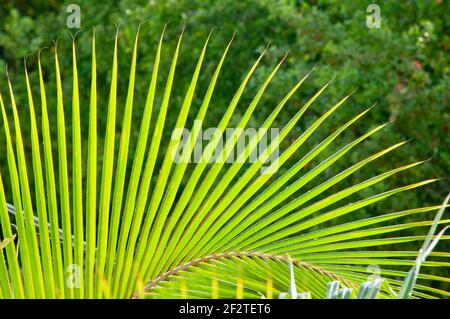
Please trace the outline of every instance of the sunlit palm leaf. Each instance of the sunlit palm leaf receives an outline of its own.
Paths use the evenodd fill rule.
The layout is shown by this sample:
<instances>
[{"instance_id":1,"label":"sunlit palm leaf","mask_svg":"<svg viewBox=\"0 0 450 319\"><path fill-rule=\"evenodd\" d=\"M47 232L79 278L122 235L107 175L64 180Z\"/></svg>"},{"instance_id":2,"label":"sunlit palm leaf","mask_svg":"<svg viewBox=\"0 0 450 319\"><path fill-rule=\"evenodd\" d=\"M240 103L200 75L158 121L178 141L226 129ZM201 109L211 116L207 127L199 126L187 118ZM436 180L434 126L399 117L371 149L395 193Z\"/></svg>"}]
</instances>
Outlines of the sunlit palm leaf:
<instances>
[{"instance_id":1,"label":"sunlit palm leaf","mask_svg":"<svg viewBox=\"0 0 450 319\"><path fill-rule=\"evenodd\" d=\"M81 128L85 119L80 112L84 87L79 86L75 38L72 47L72 83L71 104L71 141L67 142L66 110L57 47L54 52L56 79L56 105L48 105L40 53L38 59L41 126L39 131L32 89L33 79L26 78L31 128L31 155L25 154L12 84L8 82L13 119L10 123L2 96L0 100L6 143L1 154L8 163L11 198L7 198L3 185L6 177L0 175L0 218L3 237L10 238L14 235L13 222L17 225L18 244L11 241L0 253L0 298L45 297L52 298L149 297L276 298L288 289L303 297L326 298L327 291L334 296L349 297L349 291L341 287L357 288L368 279L367 265L378 265L385 282L380 288L379 297L390 299L400 288L409 268L414 265L416 252L391 249L403 243L415 242L432 237L403 235L405 230L448 223L447 218L434 223L427 216L441 206L422 207L343 223L329 223L401 192L408 191L435 181L431 179L387 190L356 202L345 203L351 196L425 162L421 161L401 166L330 194L329 190L364 167L369 167L407 142L400 142L368 156L320 184L315 183L323 172L374 134L383 134L384 124L372 128L319 163L320 155L338 142L340 136L364 117L371 108L355 115L314 146L308 146L312 135L318 133L326 120L348 101L351 94L336 102L308 127L262 172L271 155L290 138L293 130L332 82L326 84L310 97L252 163L248 160L286 105L310 74L305 75L284 97L260 126L261 130L235 156L241 160L225 165L225 161L234 149L284 60L275 65L261 85L236 126L238 132L228 140L210 164L220 138L210 138L198 163L188 163L194 152L194 143L200 137L200 128L213 104L212 99L234 37L225 47L192 124L188 119L193 102L202 95L197 86L208 51L209 34L201 51L181 106L174 105L171 99L179 56L182 52L182 31L172 57L163 92L157 93L164 33L160 37L151 74L137 142L131 133L135 96L136 70L139 60L139 31L135 37L127 92L120 92L117 83L119 75L119 30L115 36L104 145L98 145L97 112L97 70L95 32L92 41L92 58L88 121L89 127L87 144L83 145ZM266 54L266 48L245 75L217 125L220 135L225 132L257 67ZM449 278L425 273L419 273L413 297L434 297L450 293L430 286L432 282L449 283ZM181 161L174 161L173 153L179 151L182 136L173 134L169 142L163 139L164 131L173 131L191 126L190 145L181 149ZM437 251L429 255L440 259L422 262L422 268L448 267L449 254ZM120 136L117 129L118 100L120 95L126 96ZM168 112L179 112L175 127L168 127L166 120ZM293 165L289 160L300 150L304 150L304 156ZM14 203L14 221L8 213L7 201ZM57 113L57 123L50 123L49 112ZM104 150L99 164L96 156L99 146ZM50 134L52 125L56 125L57 141ZM134 158L129 156L129 148L135 142ZM286 167L286 173L278 175L278 166ZM32 164L32 172L26 171L29 159ZM151 126L154 109L159 113ZM33 176L34 185L29 184L28 174ZM87 148L87 159L83 158L83 147ZM289 270L290 261L293 265L293 275ZM157 108L154 101L162 101ZM30 189L35 189L35 200Z\"/></svg>"}]
</instances>

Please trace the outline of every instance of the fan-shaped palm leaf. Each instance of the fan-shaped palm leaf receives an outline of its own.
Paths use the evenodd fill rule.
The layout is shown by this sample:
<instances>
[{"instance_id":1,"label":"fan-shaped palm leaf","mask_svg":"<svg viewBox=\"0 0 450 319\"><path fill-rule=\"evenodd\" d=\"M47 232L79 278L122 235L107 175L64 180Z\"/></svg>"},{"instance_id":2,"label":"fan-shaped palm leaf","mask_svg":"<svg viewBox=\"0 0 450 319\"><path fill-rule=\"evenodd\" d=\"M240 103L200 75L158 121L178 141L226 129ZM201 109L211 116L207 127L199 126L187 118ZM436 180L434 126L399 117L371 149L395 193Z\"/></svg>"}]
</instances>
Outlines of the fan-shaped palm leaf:
<instances>
[{"instance_id":1,"label":"fan-shaped palm leaf","mask_svg":"<svg viewBox=\"0 0 450 319\"><path fill-rule=\"evenodd\" d=\"M13 87L8 77L13 122L9 117L4 100L0 99L6 144L0 153L8 162L9 176L0 176L0 219L3 236L10 238L14 232L12 221L16 224L19 247L12 241L0 254L1 297L37 297L89 298L146 296L151 297L275 297L289 287L289 261L294 264L297 289L311 293L313 298L325 298L329 282L339 281L345 287L357 287L367 279L366 265L378 264L387 282L381 289L381 296L388 297L400 287L405 268L413 265L416 252L391 250L392 245L423 240L425 236L404 236L403 230L432 225L426 213L436 211L440 206L416 208L343 223L326 223L397 194L429 184L433 179L391 189L356 202L341 204L352 195L424 162L400 166L337 192L326 192L365 166L372 167L377 159L402 146L404 142L380 150L314 187L308 186L338 160L355 149L374 134L383 134L384 124L374 127L324 160L318 161L319 155L339 139L340 135L362 118L371 108L357 114L314 147L307 149L310 136L318 132L324 121L341 107L350 95L333 105L286 148L275 161L268 161L284 143L309 109L332 82L325 85L306 102L252 163L248 160L285 106L309 75L304 76L285 96L238 155L241 160L226 165L224 160L228 158L258 107L261 99L284 59L274 66L236 126L235 135L215 154L217 147L256 68L265 55L265 50L246 74L217 125L217 135L209 140L198 162L189 164L205 116L210 108L214 91L231 44L226 45L192 124L187 121L193 102L198 96L197 84L207 52L209 36L202 50L180 108L170 100L182 43L182 32L174 52L164 91L157 92L164 31L158 44L137 142L131 134L138 52L138 33L135 40L120 136L116 131L118 86L118 33L115 38L104 146L98 143L97 116L97 78L95 34L92 43L92 64L87 159L82 156L80 101L76 49L74 39L72 55L72 96L70 104L64 101L58 52L55 47L56 105L48 105L40 55L38 60L41 122L39 129L31 84L25 67L31 128L31 155L25 153ZM447 283L450 279L434 275L420 274L421 284L416 286L415 297L449 296L449 292L430 287L431 280ZM162 132L180 129L192 126L189 144L176 134L166 143ZM431 256L440 257L440 261L425 261L423 267L448 267L448 253L434 252ZM8 213L4 184L8 179L11 185L14 220ZM165 124L168 111L179 113L175 128ZM71 141L67 140L66 111L71 108ZM302 158L291 166L289 159L302 148L307 150ZM127 151L134 141L137 147L132 159ZM49 112L57 112L57 123L50 123ZM103 147L101 163L96 159L99 146ZM157 93L162 95L161 104L155 107ZM56 125L57 137L51 134L51 125ZM276 168L289 166L281 176ZM28 160L32 160L32 171L27 170ZM179 162L172 155L177 152L181 154ZM158 112L154 127L151 119ZM29 174L35 183L31 189ZM83 180L83 164L87 174ZM419 221L410 221L415 215ZM385 250L373 249L386 246Z\"/></svg>"}]
</instances>

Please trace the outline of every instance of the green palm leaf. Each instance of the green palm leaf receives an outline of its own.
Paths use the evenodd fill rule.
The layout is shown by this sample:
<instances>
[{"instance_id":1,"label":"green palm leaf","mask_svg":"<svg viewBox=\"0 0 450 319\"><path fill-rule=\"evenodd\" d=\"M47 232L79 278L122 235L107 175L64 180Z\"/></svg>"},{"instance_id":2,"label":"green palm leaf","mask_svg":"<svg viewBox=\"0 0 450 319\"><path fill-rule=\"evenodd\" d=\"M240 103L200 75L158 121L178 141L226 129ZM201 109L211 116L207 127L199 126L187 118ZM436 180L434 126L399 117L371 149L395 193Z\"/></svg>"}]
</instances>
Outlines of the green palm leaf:
<instances>
[{"instance_id":1,"label":"green palm leaf","mask_svg":"<svg viewBox=\"0 0 450 319\"><path fill-rule=\"evenodd\" d=\"M377 160L407 143L403 141L380 150L319 183L325 171L345 155L358 151L362 143L375 134L383 134L387 123L369 129L357 139L346 143L324 160L320 156L336 145L347 130L362 121L371 108L355 115L314 146L309 146L328 118L346 104L351 93L335 103L288 144L293 131L330 85L332 80L314 93L281 130L279 135L262 148L254 161L249 161L288 103L311 73L304 76L291 88L244 147L238 147L272 80L284 63L285 57L273 67L238 121L234 135L218 148L255 71L266 54L264 50L245 75L217 125L216 133L206 144L198 160L192 163L197 140L202 138L201 126L214 105L214 92L234 38L227 44L210 78L206 92L199 92L199 79L208 54L209 35L200 53L181 105L176 105L171 98L182 48L183 28L173 55L163 91L159 93L157 84L162 81L160 67L163 56L164 30L157 46L141 123L133 123L134 112L137 77L139 30L135 37L127 90L123 93L118 86L119 71L119 29L116 34L113 53L104 145L99 145L98 116L96 42L93 34L90 90L83 94L85 88L79 83L75 38L72 42L71 132L67 134L65 95L57 48L54 52L56 79L56 105L48 105L40 51L38 57L40 108L34 107L33 84L24 65L31 127L31 154L26 154L20 127L21 123L10 81L9 92L13 121L9 123L8 110L0 94L0 101L6 144L0 156L8 162L9 176L0 176L0 217L2 234L6 238L17 236L18 244L11 240L0 243L0 298L124 298L137 297L160 298L186 297L221 298L276 298L280 295L303 298L350 298L359 289L359 297L393 298L401 289L406 297L414 286L413 298L436 298L450 293L433 287L432 283L449 283L449 278L427 273L427 269L449 267L447 252L431 252L437 242L432 239L448 240L443 232L433 236L438 224L449 224L449 219L441 219L443 206L421 207L399 212L393 212L343 223L340 218L354 216L359 211L397 194L425 186L436 179L430 179L380 192L355 202L353 196L425 162L421 161L396 167L338 191L333 189L364 167L373 168ZM426 239L426 255L434 258L417 266L414 251L398 249L402 244ZM81 138L85 118L79 113L82 102L89 105L87 142ZM366 281L370 273L366 265L379 265L383 281ZM407 230L431 226L433 231L427 236L409 236ZM173 128L166 121L168 112L179 112ZM122 94L125 98L122 124L117 121ZM407 269L415 265L425 271L412 278ZM137 140L131 133L131 126L141 124ZM190 127L190 135L186 141L178 130ZM429 221L429 214L440 208L439 219ZM291 160L298 151L306 154L293 164ZM3 186L7 179L10 183L11 199ZM57 116L56 123L51 123L49 115L53 110ZM198 98L200 105L196 114L191 114ZM55 142L51 135L52 126L58 134ZM407 288L401 288L404 277L409 279ZM169 141L164 138L165 132L173 133ZM42 119L40 129L37 120L39 110ZM131 157L130 145L137 145ZM104 152L97 158L99 146ZM232 155L237 160L226 162ZM173 154L181 154L178 161Z\"/></svg>"}]
</instances>

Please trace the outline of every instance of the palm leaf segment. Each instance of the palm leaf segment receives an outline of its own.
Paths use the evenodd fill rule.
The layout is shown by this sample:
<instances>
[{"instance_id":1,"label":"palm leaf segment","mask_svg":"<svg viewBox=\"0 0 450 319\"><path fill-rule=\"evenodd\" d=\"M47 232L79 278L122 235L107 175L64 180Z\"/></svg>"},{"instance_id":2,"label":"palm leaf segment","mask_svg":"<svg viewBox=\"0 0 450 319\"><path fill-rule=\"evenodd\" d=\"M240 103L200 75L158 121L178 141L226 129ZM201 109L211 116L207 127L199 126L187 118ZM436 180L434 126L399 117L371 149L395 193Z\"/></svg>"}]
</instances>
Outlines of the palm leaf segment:
<instances>
[{"instance_id":1,"label":"palm leaf segment","mask_svg":"<svg viewBox=\"0 0 450 319\"><path fill-rule=\"evenodd\" d=\"M73 44L72 103L64 102L58 53L54 52L57 105L47 106L46 91L40 57L38 61L41 121L39 128L30 81L25 67L31 125L32 171L28 171L18 114L11 81L8 88L13 118L9 120L4 100L0 97L4 132L7 142L0 155L8 161L9 176L0 176L0 212L2 232L5 238L11 238L16 230L19 241L8 244L0 254L1 298L16 298L86 298L147 296L152 297L275 297L289 286L289 261L294 265L297 288L311 293L312 297L323 298L329 282L338 281L345 287L357 287L367 279L366 265L378 264L388 284L381 289L384 297L398 290L405 273L400 267L414 264L415 252L389 250L390 245L423 240L421 236L394 236L397 231L431 225L424 215L440 207L423 207L330 226L326 222L347 214L401 192L423 186L435 180L428 180L397 188L342 206L332 205L387 178L422 163L418 162L396 168L327 196L325 192L360 169L404 144L399 143L371 155L315 187L308 187L311 181L373 134L379 133L386 124L375 127L314 166L308 165L346 130L367 113L369 109L355 116L324 139L279 177L275 165L282 166L349 97L345 97L316 120L281 153L278 160L262 174L261 168L330 83L322 88L308 100L253 163L245 166L241 160L226 166L220 159L226 159L240 136L229 139L214 161L210 161L220 139L211 138L197 164L188 164L194 143L182 149L180 162L175 162L172 155L178 148L182 137L173 136L162 155L163 131L190 126L187 120L196 91L197 82L207 50L208 36L180 109L171 104L171 94L183 35L182 31L174 53L159 107L155 106L164 31L158 44L134 157L130 158L128 153L131 137L135 77L138 52L138 32L134 46L121 131L116 131L118 60L118 35L115 40L104 146L99 144L97 137L97 78L95 32L92 41L92 65L89 120L88 154L85 163L81 155L80 106L75 40ZM251 138L240 155L246 160L292 96L296 93L309 73L288 92L261 126L262 132ZM264 55L264 51L245 76L216 127L221 134L225 131L251 77ZM195 119L198 123L202 123L208 111L219 76L232 41L229 42L217 64ZM282 64L283 59L267 77L235 127L246 128L271 80ZM424 283L416 286L415 297L431 297L450 293L430 287L430 281L448 282L448 278L419 274ZM8 214L4 188L6 181L11 184L14 219ZM66 139L66 111L72 109L72 141ZM165 120L169 110L180 112L174 128L167 127ZM57 109L57 136L52 136L48 114ZM424 262L423 267L448 267L448 262L442 261ZM28 175L32 175L37 193L33 201ZM103 146L102 167L98 168L97 149ZM197 141L200 126L193 125L191 139ZM412 215L421 217L419 222L401 222ZM432 256L448 258L448 253L434 252ZM155 126L151 127L152 113L157 113ZM83 162L86 170L86 179L83 186ZM74 167L67 167L70 156ZM127 172L128 162L132 163L131 172ZM53 152L53 143L57 143L57 153ZM73 153L68 153L69 142Z\"/></svg>"}]
</instances>

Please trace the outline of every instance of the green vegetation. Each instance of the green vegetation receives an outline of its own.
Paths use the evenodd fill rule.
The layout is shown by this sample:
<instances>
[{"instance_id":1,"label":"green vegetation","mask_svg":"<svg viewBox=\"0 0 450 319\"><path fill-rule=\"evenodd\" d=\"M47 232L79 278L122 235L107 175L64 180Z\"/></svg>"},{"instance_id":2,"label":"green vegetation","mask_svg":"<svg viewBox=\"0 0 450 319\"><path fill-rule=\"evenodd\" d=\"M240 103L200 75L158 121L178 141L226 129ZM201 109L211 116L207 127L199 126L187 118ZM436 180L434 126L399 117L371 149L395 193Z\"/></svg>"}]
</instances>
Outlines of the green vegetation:
<instances>
[{"instance_id":1,"label":"green vegetation","mask_svg":"<svg viewBox=\"0 0 450 319\"><path fill-rule=\"evenodd\" d=\"M67 29L65 3L3 1L0 13L0 68L8 68L13 88L4 77L0 79L0 91L3 95L0 143L0 190L1 238L10 238L17 231L20 244L20 261L15 256L16 246L10 243L4 250L12 287L2 285L2 296L132 297L146 285L169 285L171 271L195 264L193 272L208 273L220 283L230 269L242 271L243 281L249 273L265 278L268 271L280 272L292 257L303 268L305 291L317 282L325 285L338 277L342 285L358 286L367 279L367 265L376 264L396 292L417 254L417 241L424 239L431 215L450 187L447 175L450 170L448 23L445 18L448 2L381 2L382 28L369 30L365 24L367 2L300 1L130 1L124 0L94 5L80 1L83 32L76 35L76 51ZM260 175L257 163L200 165L174 163L169 155L177 142L170 139L174 127L190 127L195 119L203 121L203 127L284 127L280 146L285 162L274 176ZM444 240L424 265L414 297L448 296L448 243ZM80 289L65 287L65 272L71 264L82 265ZM210 296L227 296L237 288L219 288L204 291ZM11 221L6 209L6 202L14 204L16 213ZM179 42L180 24L187 22L183 40ZM137 27L141 21L139 45L134 45ZM224 261L220 272L209 259ZM297 92L297 82L314 68ZM164 24L170 20L161 45L159 41ZM26 61L28 79L23 72L23 57L30 54ZM206 38L215 25L206 50L202 49ZM115 43L113 35L118 22L121 26ZM51 41L59 36L58 51ZM237 31L229 50L224 48ZM246 73L260 56L259 65ZM288 58L274 70L289 50ZM95 25L95 44L90 40ZM59 227L64 231L60 246ZM40 227L35 229L34 214ZM189 295L190 285L182 292ZM289 99L277 107L286 95Z\"/></svg>"}]
</instances>

